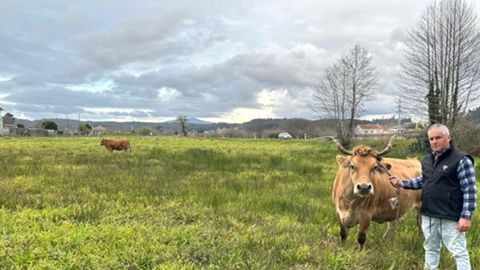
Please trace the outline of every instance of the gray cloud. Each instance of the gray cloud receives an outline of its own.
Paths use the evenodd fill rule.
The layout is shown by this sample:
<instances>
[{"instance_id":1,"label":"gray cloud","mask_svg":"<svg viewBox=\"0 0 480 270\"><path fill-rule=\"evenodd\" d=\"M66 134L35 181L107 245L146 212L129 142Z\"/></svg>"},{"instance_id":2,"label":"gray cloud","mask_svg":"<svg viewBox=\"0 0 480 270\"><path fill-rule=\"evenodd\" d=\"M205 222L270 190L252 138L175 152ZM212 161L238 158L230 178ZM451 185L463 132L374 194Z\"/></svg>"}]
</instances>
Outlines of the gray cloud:
<instances>
[{"instance_id":1,"label":"gray cloud","mask_svg":"<svg viewBox=\"0 0 480 270\"><path fill-rule=\"evenodd\" d=\"M244 117L316 117L308 107L311 88L316 84L324 68L348 50L355 42L359 42L371 52L380 75L381 83L379 97L365 106L365 113L392 113L394 109L396 88L397 67L401 59L401 46L409 29L430 1L383 1L375 0L349 1L316 1L312 0L292 1L220 1L216 0L196 1L124 1L121 6L114 0L75 2L6 0L0 2L0 105L15 115L22 115L29 118L50 117L62 117L69 114L82 114L93 119L142 120L159 119L184 114L197 117L225 117L237 110L246 109L256 110L257 114ZM386 96L387 102L377 102Z\"/></svg>"}]
</instances>

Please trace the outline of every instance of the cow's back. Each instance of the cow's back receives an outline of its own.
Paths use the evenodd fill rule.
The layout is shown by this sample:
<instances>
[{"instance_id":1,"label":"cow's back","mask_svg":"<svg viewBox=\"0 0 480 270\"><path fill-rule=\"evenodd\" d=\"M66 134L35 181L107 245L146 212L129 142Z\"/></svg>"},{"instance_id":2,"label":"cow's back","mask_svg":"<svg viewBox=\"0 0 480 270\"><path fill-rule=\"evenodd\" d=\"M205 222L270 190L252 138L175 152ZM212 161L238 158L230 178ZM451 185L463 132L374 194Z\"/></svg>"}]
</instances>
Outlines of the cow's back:
<instances>
[{"instance_id":1,"label":"cow's back","mask_svg":"<svg viewBox=\"0 0 480 270\"><path fill-rule=\"evenodd\" d=\"M389 163L392 165L391 169L389 170L390 174L395 175L402 179L413 178L417 176L421 173L421 165L419 160L415 158L403 159L387 158L383 158L382 162Z\"/></svg>"}]
</instances>

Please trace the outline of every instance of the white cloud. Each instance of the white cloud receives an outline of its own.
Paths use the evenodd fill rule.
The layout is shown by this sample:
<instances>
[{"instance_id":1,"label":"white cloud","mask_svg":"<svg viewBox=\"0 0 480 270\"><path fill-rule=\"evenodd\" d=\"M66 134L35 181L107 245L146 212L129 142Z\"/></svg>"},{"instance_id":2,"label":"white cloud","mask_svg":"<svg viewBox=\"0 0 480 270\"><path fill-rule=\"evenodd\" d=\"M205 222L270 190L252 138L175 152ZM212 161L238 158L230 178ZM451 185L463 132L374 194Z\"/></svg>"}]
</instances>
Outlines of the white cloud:
<instances>
[{"instance_id":1,"label":"white cloud","mask_svg":"<svg viewBox=\"0 0 480 270\"><path fill-rule=\"evenodd\" d=\"M65 88L71 90L75 91L96 93L99 92L106 92L111 90L115 87L115 83L111 80L101 80L91 83L87 83L72 85L65 85Z\"/></svg>"},{"instance_id":2,"label":"white cloud","mask_svg":"<svg viewBox=\"0 0 480 270\"><path fill-rule=\"evenodd\" d=\"M160 101L164 102L168 102L176 99L180 97L181 97L181 93L175 89L166 87L164 87L158 90L158 97Z\"/></svg>"},{"instance_id":3,"label":"white cloud","mask_svg":"<svg viewBox=\"0 0 480 270\"><path fill-rule=\"evenodd\" d=\"M13 76L0 75L0 83L10 81L13 77Z\"/></svg>"},{"instance_id":4,"label":"white cloud","mask_svg":"<svg viewBox=\"0 0 480 270\"><path fill-rule=\"evenodd\" d=\"M207 121L218 122L241 123L246 122L253 119L260 118L273 118L278 117L274 114L273 114L271 109L269 108L256 109L239 107L234 109L230 112L221 114L219 117L203 117L200 119Z\"/></svg>"},{"instance_id":5,"label":"white cloud","mask_svg":"<svg viewBox=\"0 0 480 270\"><path fill-rule=\"evenodd\" d=\"M267 108L282 106L286 103L285 102L289 100L288 91L285 89L274 90L266 89L262 89L257 95L257 101L262 107Z\"/></svg>"}]
</instances>

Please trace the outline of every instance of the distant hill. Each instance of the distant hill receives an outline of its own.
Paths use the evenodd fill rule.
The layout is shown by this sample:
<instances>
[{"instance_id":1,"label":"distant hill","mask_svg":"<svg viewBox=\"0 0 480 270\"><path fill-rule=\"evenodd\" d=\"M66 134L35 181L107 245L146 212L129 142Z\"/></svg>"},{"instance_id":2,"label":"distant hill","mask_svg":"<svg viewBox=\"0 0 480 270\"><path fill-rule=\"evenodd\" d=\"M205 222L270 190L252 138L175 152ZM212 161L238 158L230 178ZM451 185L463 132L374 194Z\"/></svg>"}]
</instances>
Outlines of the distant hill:
<instances>
[{"instance_id":1,"label":"distant hill","mask_svg":"<svg viewBox=\"0 0 480 270\"><path fill-rule=\"evenodd\" d=\"M335 134L336 125L336 121L332 119L327 119L311 120L299 118L256 119L241 124L219 123L213 123L205 121L192 117L187 120L186 128L188 133L207 133L214 132L222 136L241 137L275 137L281 132L289 132L293 137L300 138L305 136L312 137L331 135ZM15 122L24 124L27 127L35 127L40 125L40 123L47 120L55 122L60 130L65 130L76 131L80 124L88 124L93 127L100 125L114 132L133 132L143 128L148 128L157 133L162 134L176 134L180 132L180 127L178 122L174 120L163 122L144 122L134 121L126 122L104 121L81 121L70 119L41 119L33 121L22 119L16 119ZM397 125L397 120L393 119L385 119L369 121L367 120L359 120L355 122L355 125L359 124L376 123L383 125ZM403 123L409 119L402 119Z\"/></svg>"},{"instance_id":2,"label":"distant hill","mask_svg":"<svg viewBox=\"0 0 480 270\"><path fill-rule=\"evenodd\" d=\"M52 121L56 123L59 130L76 130L79 124L88 124L93 127L101 125L112 131L127 132L133 131L142 128L149 128L156 131L167 132L173 132L179 127L178 122L174 120L163 122L146 122L134 121L126 122L104 121L82 121L70 119L64 119L55 118L51 119L40 119L36 120L18 119L15 120L16 123L21 123L27 127L38 127L42 121ZM232 127L237 124L217 123L208 122L195 118L188 118L187 125L187 130L189 131L202 129L203 130L213 129L225 127Z\"/></svg>"},{"instance_id":3,"label":"distant hill","mask_svg":"<svg viewBox=\"0 0 480 270\"><path fill-rule=\"evenodd\" d=\"M194 124L205 125L214 124L216 123L201 120L197 118L193 117L187 119L187 123ZM161 123L177 123L176 119L164 122Z\"/></svg>"}]
</instances>

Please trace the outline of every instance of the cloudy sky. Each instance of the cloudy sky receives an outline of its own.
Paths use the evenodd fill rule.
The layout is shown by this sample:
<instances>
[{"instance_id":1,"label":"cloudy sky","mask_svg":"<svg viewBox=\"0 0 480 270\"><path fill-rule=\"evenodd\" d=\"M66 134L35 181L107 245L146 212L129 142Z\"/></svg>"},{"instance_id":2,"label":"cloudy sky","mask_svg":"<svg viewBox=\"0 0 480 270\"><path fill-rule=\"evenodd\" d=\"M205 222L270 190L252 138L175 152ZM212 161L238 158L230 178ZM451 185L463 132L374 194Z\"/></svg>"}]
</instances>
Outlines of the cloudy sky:
<instances>
[{"instance_id":1,"label":"cloudy sky","mask_svg":"<svg viewBox=\"0 0 480 270\"><path fill-rule=\"evenodd\" d=\"M323 70L358 42L371 53L380 78L380 91L362 114L390 114L396 111L396 78L406 32L413 27L430 0L352 0L348 1L314 0L283 1L279 0L199 0L152 1L142 0L122 1L114 0L50 1L0 0L0 106L18 118L70 118L86 120L147 121L162 121L185 115L211 121L244 122L254 118L298 117L312 119L319 118L308 106L312 89L318 82Z\"/></svg>"}]
</instances>

